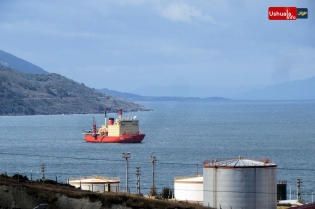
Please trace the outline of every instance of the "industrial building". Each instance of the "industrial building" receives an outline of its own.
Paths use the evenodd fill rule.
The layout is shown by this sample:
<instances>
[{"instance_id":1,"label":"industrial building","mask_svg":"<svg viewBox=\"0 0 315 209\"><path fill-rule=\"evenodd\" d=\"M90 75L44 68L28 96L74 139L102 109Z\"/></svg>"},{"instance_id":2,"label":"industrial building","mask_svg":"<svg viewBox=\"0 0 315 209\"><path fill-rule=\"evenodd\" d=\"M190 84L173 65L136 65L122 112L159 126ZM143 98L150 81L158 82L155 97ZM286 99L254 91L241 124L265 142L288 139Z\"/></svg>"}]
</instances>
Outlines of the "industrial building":
<instances>
[{"instance_id":1,"label":"industrial building","mask_svg":"<svg viewBox=\"0 0 315 209\"><path fill-rule=\"evenodd\" d=\"M178 200L191 201L202 202L203 200L203 177L199 175L194 175L196 176L191 176L175 177L174 184L174 197Z\"/></svg>"},{"instance_id":2,"label":"industrial building","mask_svg":"<svg viewBox=\"0 0 315 209\"><path fill-rule=\"evenodd\" d=\"M277 165L270 162L268 158L260 159L243 159L240 155L239 158L222 160L223 159L208 160L203 162L203 185L204 189L203 196L203 205L215 208L229 209L232 208L244 208L277 209Z\"/></svg>"},{"instance_id":3,"label":"industrial building","mask_svg":"<svg viewBox=\"0 0 315 209\"><path fill-rule=\"evenodd\" d=\"M119 192L120 188L120 178L116 178L110 177L111 178L106 177L96 176L93 177L89 176L90 177L85 177L73 178L69 179L68 182L69 184L76 187L77 188L81 188L81 190L85 190L90 191L103 193L104 192Z\"/></svg>"},{"instance_id":4,"label":"industrial building","mask_svg":"<svg viewBox=\"0 0 315 209\"><path fill-rule=\"evenodd\" d=\"M279 181L277 184L277 201L287 200L287 182L285 181Z\"/></svg>"}]
</instances>

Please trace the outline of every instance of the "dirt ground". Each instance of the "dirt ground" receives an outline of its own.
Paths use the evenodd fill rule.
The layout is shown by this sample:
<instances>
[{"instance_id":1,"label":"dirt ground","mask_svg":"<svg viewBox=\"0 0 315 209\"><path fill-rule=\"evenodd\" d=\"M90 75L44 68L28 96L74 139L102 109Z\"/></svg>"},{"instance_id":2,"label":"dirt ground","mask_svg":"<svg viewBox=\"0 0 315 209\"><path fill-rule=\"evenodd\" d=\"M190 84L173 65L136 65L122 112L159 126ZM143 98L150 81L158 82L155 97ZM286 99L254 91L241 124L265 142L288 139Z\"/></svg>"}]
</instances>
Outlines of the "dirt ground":
<instances>
[{"instance_id":1,"label":"dirt ground","mask_svg":"<svg viewBox=\"0 0 315 209\"><path fill-rule=\"evenodd\" d=\"M84 209L102 209L102 203L99 201L95 202L91 202L87 199L83 198L80 199L70 198L64 195L63 195L59 197L58 196L57 205L60 209L79 209L77 208Z\"/></svg>"},{"instance_id":2,"label":"dirt ground","mask_svg":"<svg viewBox=\"0 0 315 209\"><path fill-rule=\"evenodd\" d=\"M0 208L8 208L32 209L36 207L40 209L51 208L45 201L39 201L31 196L27 193L20 187L14 187L6 185L0 185ZM77 198L70 198L64 195L57 195L56 207L60 209L103 209L101 201L92 202L86 198L75 199ZM121 205L112 205L111 208L114 209L132 209Z\"/></svg>"},{"instance_id":3,"label":"dirt ground","mask_svg":"<svg viewBox=\"0 0 315 209\"><path fill-rule=\"evenodd\" d=\"M39 202L38 202L21 189L21 187L15 187L4 185L0 185L0 208L17 208L26 209L33 208L39 205Z\"/></svg>"}]
</instances>

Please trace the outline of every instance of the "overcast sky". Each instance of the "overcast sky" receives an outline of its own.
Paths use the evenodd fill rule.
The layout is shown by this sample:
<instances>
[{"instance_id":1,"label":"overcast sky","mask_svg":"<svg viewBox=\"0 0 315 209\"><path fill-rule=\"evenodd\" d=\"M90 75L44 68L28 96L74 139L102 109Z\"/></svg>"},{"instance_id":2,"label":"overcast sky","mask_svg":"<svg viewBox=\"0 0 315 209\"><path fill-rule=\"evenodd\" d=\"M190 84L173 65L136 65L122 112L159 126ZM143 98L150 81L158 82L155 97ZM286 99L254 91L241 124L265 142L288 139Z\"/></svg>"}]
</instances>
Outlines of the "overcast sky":
<instances>
[{"instance_id":1,"label":"overcast sky","mask_svg":"<svg viewBox=\"0 0 315 209\"><path fill-rule=\"evenodd\" d=\"M158 95L182 95L181 89L185 90L187 96L228 96L248 90L287 81L309 78L315 76L315 0L262 0L258 1L248 0L210 0L178 1L146 0L0 0L0 49L37 65L47 71L57 73L94 88L107 88L119 91ZM268 10L269 6L293 6L309 9L309 19L299 19L295 21L268 21Z\"/></svg>"}]
</instances>

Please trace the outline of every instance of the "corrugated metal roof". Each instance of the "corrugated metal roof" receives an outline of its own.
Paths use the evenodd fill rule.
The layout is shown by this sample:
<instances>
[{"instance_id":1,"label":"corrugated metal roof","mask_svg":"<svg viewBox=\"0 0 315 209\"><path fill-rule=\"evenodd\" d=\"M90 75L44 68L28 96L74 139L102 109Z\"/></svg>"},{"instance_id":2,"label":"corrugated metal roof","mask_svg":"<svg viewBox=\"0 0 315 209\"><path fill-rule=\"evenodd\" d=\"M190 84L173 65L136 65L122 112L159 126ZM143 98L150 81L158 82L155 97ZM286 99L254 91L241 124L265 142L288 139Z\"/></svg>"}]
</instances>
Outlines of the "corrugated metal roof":
<instances>
[{"instance_id":1,"label":"corrugated metal roof","mask_svg":"<svg viewBox=\"0 0 315 209\"><path fill-rule=\"evenodd\" d=\"M282 204L297 205L304 205L301 203L296 199L297 200L281 200L277 203Z\"/></svg>"},{"instance_id":2,"label":"corrugated metal roof","mask_svg":"<svg viewBox=\"0 0 315 209\"><path fill-rule=\"evenodd\" d=\"M221 159L207 160L203 162L203 166L206 167L266 167L273 166L273 167L277 166L277 165L270 162L269 158L250 159L242 158L240 155L238 158L226 159Z\"/></svg>"},{"instance_id":3,"label":"corrugated metal roof","mask_svg":"<svg viewBox=\"0 0 315 209\"><path fill-rule=\"evenodd\" d=\"M120 182L120 178L114 177L110 177L94 176L95 177L89 176L87 176L85 177L70 178L69 181L69 182L73 183L77 182L86 183L103 183L110 182L108 183L118 182L118 183Z\"/></svg>"},{"instance_id":4,"label":"corrugated metal roof","mask_svg":"<svg viewBox=\"0 0 315 209\"><path fill-rule=\"evenodd\" d=\"M182 179L176 179L175 182L184 182L182 183L187 182L197 182L195 183L200 182L202 183L203 181L203 176L201 176L199 177L188 178Z\"/></svg>"},{"instance_id":5,"label":"corrugated metal roof","mask_svg":"<svg viewBox=\"0 0 315 209\"><path fill-rule=\"evenodd\" d=\"M73 183L78 182L85 183L107 183L120 182L119 180L105 179L97 179L93 178L95 179L89 179L73 180L68 182Z\"/></svg>"}]
</instances>

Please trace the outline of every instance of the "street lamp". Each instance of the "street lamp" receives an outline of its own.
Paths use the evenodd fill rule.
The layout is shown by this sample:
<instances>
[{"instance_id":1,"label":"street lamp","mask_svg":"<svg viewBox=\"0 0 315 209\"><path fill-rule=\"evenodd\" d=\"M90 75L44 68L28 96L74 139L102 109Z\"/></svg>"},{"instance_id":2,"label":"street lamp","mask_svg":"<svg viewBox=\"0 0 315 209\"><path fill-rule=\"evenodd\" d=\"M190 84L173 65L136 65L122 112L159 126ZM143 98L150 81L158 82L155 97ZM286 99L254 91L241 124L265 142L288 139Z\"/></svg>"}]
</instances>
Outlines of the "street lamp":
<instances>
[{"instance_id":1,"label":"street lamp","mask_svg":"<svg viewBox=\"0 0 315 209\"><path fill-rule=\"evenodd\" d=\"M315 190L312 194L312 203L314 203L313 199L313 195L315 192Z\"/></svg>"},{"instance_id":2,"label":"street lamp","mask_svg":"<svg viewBox=\"0 0 315 209\"><path fill-rule=\"evenodd\" d=\"M130 152L126 153L122 153L122 158L125 158L126 160L126 192L129 192L128 181L128 158L130 158Z\"/></svg>"}]
</instances>

